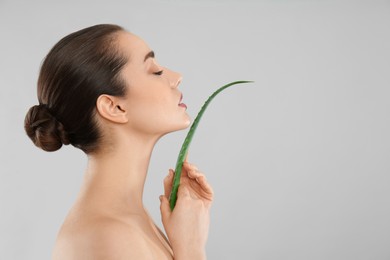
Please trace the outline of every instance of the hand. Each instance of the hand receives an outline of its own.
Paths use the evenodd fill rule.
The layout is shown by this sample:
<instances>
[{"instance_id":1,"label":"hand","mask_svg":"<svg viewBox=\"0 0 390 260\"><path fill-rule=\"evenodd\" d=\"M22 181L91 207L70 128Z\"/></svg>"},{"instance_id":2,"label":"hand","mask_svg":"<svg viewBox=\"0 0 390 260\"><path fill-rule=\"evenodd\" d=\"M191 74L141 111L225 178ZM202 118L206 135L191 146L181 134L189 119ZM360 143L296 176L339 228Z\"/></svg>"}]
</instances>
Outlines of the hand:
<instances>
[{"instance_id":1,"label":"hand","mask_svg":"<svg viewBox=\"0 0 390 260\"><path fill-rule=\"evenodd\" d=\"M205 247L208 235L210 216L209 212L213 198L213 191L211 187L207 182L206 177L199 171L197 167L187 162L184 162L182 171L181 178L176 205L173 211L170 210L169 203L169 197L172 187L174 172L171 168L169 174L164 180L164 185L165 195L160 196L161 202L160 207L164 228L171 243L175 255L175 259L205 259Z\"/></svg>"}]
</instances>

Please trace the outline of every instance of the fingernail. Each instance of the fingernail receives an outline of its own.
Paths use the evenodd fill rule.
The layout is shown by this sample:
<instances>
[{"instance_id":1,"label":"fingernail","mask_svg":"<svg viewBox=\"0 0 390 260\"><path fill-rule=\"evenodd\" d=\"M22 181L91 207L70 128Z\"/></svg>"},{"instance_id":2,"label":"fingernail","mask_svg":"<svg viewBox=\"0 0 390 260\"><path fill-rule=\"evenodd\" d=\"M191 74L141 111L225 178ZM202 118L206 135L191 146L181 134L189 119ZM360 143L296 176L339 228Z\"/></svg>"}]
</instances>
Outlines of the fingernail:
<instances>
[{"instance_id":1,"label":"fingernail","mask_svg":"<svg viewBox=\"0 0 390 260\"><path fill-rule=\"evenodd\" d=\"M161 194L159 197L160 202L162 202L162 200L163 196Z\"/></svg>"}]
</instances>

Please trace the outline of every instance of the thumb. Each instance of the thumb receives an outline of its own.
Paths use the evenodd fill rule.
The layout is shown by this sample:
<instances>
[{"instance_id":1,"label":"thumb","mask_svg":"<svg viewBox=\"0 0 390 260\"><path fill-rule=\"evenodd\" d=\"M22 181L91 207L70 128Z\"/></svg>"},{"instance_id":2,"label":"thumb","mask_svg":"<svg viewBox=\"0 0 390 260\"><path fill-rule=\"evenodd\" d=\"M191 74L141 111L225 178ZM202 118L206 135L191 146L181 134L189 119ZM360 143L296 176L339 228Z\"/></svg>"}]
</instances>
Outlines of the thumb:
<instances>
[{"instance_id":1,"label":"thumb","mask_svg":"<svg viewBox=\"0 0 390 260\"><path fill-rule=\"evenodd\" d=\"M160 209L163 222L167 217L169 217L171 213L171 212L168 199L165 196L161 195L159 197L161 203L160 205Z\"/></svg>"}]
</instances>

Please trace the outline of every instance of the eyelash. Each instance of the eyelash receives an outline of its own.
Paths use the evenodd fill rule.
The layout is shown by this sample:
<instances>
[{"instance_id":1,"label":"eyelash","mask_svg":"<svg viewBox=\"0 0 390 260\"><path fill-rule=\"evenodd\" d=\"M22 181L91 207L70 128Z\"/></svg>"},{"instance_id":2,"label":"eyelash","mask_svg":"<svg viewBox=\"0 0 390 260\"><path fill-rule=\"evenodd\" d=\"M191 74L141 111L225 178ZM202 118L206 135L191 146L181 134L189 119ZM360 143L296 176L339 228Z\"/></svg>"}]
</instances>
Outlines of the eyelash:
<instances>
[{"instance_id":1,"label":"eyelash","mask_svg":"<svg viewBox=\"0 0 390 260\"><path fill-rule=\"evenodd\" d=\"M153 74L158 75L162 75L163 74L163 70L156 72Z\"/></svg>"}]
</instances>

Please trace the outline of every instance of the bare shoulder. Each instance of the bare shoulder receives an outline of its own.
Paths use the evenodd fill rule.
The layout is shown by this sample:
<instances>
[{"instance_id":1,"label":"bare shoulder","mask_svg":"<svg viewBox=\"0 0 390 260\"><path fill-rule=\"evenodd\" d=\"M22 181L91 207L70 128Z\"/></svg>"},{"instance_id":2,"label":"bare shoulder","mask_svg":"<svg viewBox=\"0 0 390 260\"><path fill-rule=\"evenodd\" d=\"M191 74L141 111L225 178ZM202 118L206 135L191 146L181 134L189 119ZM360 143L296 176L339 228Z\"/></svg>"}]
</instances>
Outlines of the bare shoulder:
<instances>
[{"instance_id":1,"label":"bare shoulder","mask_svg":"<svg viewBox=\"0 0 390 260\"><path fill-rule=\"evenodd\" d=\"M119 260L126 259L153 259L153 258L147 238L137 224L137 220L125 223L114 219L106 218L101 219L94 220L85 225L79 224L69 225L63 226L57 238L56 244L53 253L53 260L86 259L92 259L96 260L105 259Z\"/></svg>"}]
</instances>

